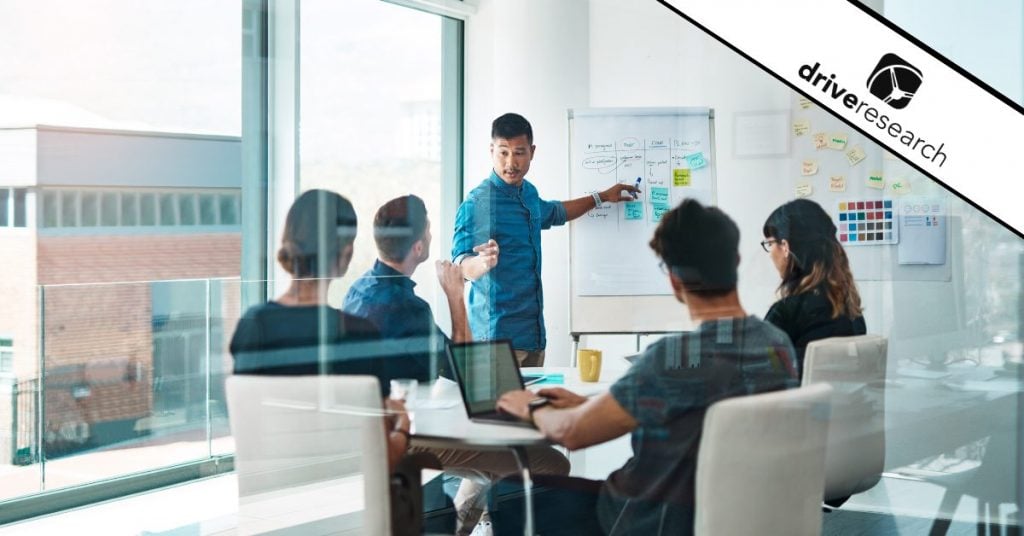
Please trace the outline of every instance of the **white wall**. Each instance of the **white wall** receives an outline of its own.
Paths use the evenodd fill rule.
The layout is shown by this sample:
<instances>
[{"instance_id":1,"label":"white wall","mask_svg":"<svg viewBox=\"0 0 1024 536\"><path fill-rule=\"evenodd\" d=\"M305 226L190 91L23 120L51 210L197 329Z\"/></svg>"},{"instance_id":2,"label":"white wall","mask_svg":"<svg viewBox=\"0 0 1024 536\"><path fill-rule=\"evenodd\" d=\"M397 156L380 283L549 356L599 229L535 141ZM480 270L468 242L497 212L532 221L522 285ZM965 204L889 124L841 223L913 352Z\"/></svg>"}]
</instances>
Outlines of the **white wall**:
<instances>
[{"instance_id":1,"label":"white wall","mask_svg":"<svg viewBox=\"0 0 1024 536\"><path fill-rule=\"evenodd\" d=\"M568 140L566 108L585 106L711 106L715 109L720 206L735 218L741 229L741 295L749 311L762 316L774 298L777 275L759 245L761 224L771 209L790 198L791 192L779 186L787 168L787 158L732 159L733 117L739 111L788 109L789 94L785 87L682 19L668 15L667 9L654 2L622 2L615 0L481 0L478 13L468 21L466 36L466 190L473 188L491 170L487 149L491 119L509 110L524 114L533 124L538 151L529 177L545 199L564 199L568 194ZM568 311L568 233L564 227L543 233L545 305L550 365L569 362Z\"/></svg>"},{"instance_id":2,"label":"white wall","mask_svg":"<svg viewBox=\"0 0 1024 536\"><path fill-rule=\"evenodd\" d=\"M532 123L537 151L528 178L538 189L542 198L562 200L568 196L568 140L566 108L588 105L589 100L588 1L581 0L481 0L477 14L470 19L466 29L465 104L466 122L464 189L468 192L489 174L492 165L488 151L490 140L490 123L495 117L510 111L524 115ZM542 233L544 302L548 339L548 364L568 364L568 299L567 292L568 236L566 227Z\"/></svg>"}]
</instances>

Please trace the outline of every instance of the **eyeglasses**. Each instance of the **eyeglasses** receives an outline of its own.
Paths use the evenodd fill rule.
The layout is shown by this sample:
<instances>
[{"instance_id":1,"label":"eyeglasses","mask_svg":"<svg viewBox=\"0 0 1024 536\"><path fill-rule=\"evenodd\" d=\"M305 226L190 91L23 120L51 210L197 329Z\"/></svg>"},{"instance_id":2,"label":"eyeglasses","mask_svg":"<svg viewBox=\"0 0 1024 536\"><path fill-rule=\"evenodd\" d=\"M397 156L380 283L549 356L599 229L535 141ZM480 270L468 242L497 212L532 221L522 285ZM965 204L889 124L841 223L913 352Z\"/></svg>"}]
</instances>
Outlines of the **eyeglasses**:
<instances>
[{"instance_id":1,"label":"eyeglasses","mask_svg":"<svg viewBox=\"0 0 1024 536\"><path fill-rule=\"evenodd\" d=\"M770 252L772 245L779 242L775 239L769 238L760 242L761 246L765 252Z\"/></svg>"}]
</instances>

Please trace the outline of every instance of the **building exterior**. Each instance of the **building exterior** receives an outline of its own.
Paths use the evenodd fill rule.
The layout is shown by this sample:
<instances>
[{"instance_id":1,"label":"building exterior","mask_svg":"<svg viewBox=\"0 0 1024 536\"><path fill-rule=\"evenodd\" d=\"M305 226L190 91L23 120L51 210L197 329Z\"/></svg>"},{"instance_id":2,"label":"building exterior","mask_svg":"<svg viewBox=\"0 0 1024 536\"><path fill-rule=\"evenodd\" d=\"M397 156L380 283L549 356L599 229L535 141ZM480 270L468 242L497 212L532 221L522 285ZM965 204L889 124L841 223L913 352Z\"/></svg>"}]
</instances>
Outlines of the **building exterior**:
<instances>
[{"instance_id":1,"label":"building exterior","mask_svg":"<svg viewBox=\"0 0 1024 536\"><path fill-rule=\"evenodd\" d=\"M214 376L231 367L224 358L223 316L237 317L237 311L224 311L225 303L237 304L240 263L240 141L238 137L40 126L0 129L0 463L28 463L38 458L40 445L47 457L156 433L189 423L190 413L210 410L206 405L208 369ZM39 430L39 405L44 408ZM38 395L41 377L44 395Z\"/></svg>"}]
</instances>

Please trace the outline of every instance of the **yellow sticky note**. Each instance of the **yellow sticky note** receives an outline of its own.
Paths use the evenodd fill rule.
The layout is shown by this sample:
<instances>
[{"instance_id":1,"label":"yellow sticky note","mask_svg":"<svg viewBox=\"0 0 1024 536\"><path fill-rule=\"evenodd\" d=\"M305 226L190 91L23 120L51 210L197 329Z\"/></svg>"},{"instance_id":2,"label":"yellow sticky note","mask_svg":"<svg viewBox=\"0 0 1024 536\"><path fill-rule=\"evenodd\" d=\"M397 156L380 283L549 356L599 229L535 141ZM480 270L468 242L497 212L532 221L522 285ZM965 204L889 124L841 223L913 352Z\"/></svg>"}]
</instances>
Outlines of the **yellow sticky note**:
<instances>
[{"instance_id":1,"label":"yellow sticky note","mask_svg":"<svg viewBox=\"0 0 1024 536\"><path fill-rule=\"evenodd\" d=\"M797 184L795 193L797 197L802 198L809 197L813 192L813 188L811 184L806 181L802 181Z\"/></svg>"},{"instance_id":2,"label":"yellow sticky note","mask_svg":"<svg viewBox=\"0 0 1024 536\"><path fill-rule=\"evenodd\" d=\"M801 172L803 176L808 176L816 174L818 171L818 163L814 160L804 160L802 163Z\"/></svg>"},{"instance_id":3,"label":"yellow sticky note","mask_svg":"<svg viewBox=\"0 0 1024 536\"><path fill-rule=\"evenodd\" d=\"M857 164L866 158L866 154L861 146L857 145L845 153L849 163L852 166Z\"/></svg>"},{"instance_id":4,"label":"yellow sticky note","mask_svg":"<svg viewBox=\"0 0 1024 536\"><path fill-rule=\"evenodd\" d=\"M872 171L869 175L866 184L868 187L876 189L885 189L885 181L883 177L882 172L878 171Z\"/></svg>"},{"instance_id":5,"label":"yellow sticky note","mask_svg":"<svg viewBox=\"0 0 1024 536\"><path fill-rule=\"evenodd\" d=\"M897 178L892 181L889 185L889 190L893 193L899 195L905 194L910 192L910 181L906 179L901 178Z\"/></svg>"},{"instance_id":6,"label":"yellow sticky note","mask_svg":"<svg viewBox=\"0 0 1024 536\"><path fill-rule=\"evenodd\" d=\"M840 202L839 205L839 210L841 211L845 211L847 208L847 203L845 202Z\"/></svg>"},{"instance_id":7,"label":"yellow sticky note","mask_svg":"<svg viewBox=\"0 0 1024 536\"><path fill-rule=\"evenodd\" d=\"M829 191L834 192L842 192L846 191L846 180L845 176L839 175L837 176L831 176L829 180ZM840 203L840 210L845 210L845 203Z\"/></svg>"},{"instance_id":8,"label":"yellow sticky note","mask_svg":"<svg viewBox=\"0 0 1024 536\"><path fill-rule=\"evenodd\" d=\"M813 142L815 149L821 149L827 147L828 143L828 135L825 133L817 133L813 135Z\"/></svg>"},{"instance_id":9,"label":"yellow sticky note","mask_svg":"<svg viewBox=\"0 0 1024 536\"><path fill-rule=\"evenodd\" d=\"M813 103L808 98L804 97L800 97L799 96L798 101L799 106L803 109L807 109L811 107Z\"/></svg>"},{"instance_id":10,"label":"yellow sticky note","mask_svg":"<svg viewBox=\"0 0 1024 536\"><path fill-rule=\"evenodd\" d=\"M827 144L828 148L836 150L844 150L848 139L846 134L838 133L834 133L828 136Z\"/></svg>"},{"instance_id":11,"label":"yellow sticky note","mask_svg":"<svg viewBox=\"0 0 1024 536\"><path fill-rule=\"evenodd\" d=\"M673 186L691 186L691 170L679 168L673 170Z\"/></svg>"},{"instance_id":12,"label":"yellow sticky note","mask_svg":"<svg viewBox=\"0 0 1024 536\"><path fill-rule=\"evenodd\" d=\"M801 119L803 120L794 121L792 125L793 132L795 136L801 136L807 133L810 129L811 125L809 119Z\"/></svg>"}]
</instances>

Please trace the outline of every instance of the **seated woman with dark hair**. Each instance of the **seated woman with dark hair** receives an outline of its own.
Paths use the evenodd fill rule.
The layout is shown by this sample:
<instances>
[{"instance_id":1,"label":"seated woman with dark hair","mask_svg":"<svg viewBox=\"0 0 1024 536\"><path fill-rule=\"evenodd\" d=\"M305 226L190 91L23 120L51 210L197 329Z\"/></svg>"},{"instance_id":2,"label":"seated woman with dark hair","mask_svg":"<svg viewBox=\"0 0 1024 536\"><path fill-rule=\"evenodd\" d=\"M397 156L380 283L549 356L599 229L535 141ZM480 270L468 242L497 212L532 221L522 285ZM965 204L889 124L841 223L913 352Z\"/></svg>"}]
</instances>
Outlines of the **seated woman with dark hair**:
<instances>
[{"instance_id":1,"label":"seated woman with dark hair","mask_svg":"<svg viewBox=\"0 0 1024 536\"><path fill-rule=\"evenodd\" d=\"M235 374L281 375L353 374L374 375L381 381L382 396L386 396L389 383L379 352L380 336L372 323L360 317L349 315L326 304L330 281L345 274L352 259L357 220L352 204L342 196L325 190L309 190L297 198L287 214L278 261L293 278L287 290L275 300L250 308L240 320L230 344ZM389 464L392 468L408 447L409 421L400 402L385 400L385 406L396 411L388 420Z\"/></svg>"},{"instance_id":2,"label":"seated woman with dark hair","mask_svg":"<svg viewBox=\"0 0 1024 536\"><path fill-rule=\"evenodd\" d=\"M782 279L778 290L781 299L771 306L764 319L788 334L796 350L799 370L801 375L806 345L813 341L830 337L860 335L867 333L860 298L849 265L845 251L836 237L836 228L831 218L822 207L810 200L798 199L780 206L769 215L763 227L764 240L761 245L770 256Z\"/></svg>"}]
</instances>

